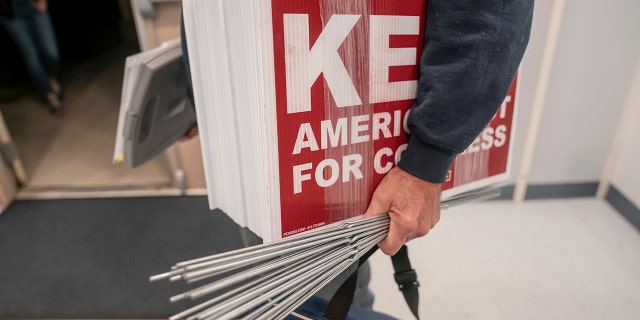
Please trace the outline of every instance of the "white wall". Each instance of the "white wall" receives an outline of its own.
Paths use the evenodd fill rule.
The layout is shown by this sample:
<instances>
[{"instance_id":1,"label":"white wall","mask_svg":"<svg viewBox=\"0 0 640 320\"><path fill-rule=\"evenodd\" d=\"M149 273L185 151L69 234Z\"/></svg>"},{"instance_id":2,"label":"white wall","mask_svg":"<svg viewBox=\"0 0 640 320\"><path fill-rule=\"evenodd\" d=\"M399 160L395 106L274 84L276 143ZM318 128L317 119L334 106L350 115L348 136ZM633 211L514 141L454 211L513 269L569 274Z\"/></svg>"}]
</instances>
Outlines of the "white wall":
<instances>
[{"instance_id":1,"label":"white wall","mask_svg":"<svg viewBox=\"0 0 640 320\"><path fill-rule=\"evenodd\" d=\"M629 88L630 92L626 107L629 113L624 115L629 117L629 119L622 119L621 122L628 121L624 126L625 131L621 138L621 142L622 146L619 154L613 156L617 157L615 164L611 182L614 186L639 208L640 206L640 59L637 70L636 80L631 88Z\"/></svg>"},{"instance_id":2,"label":"white wall","mask_svg":"<svg viewBox=\"0 0 640 320\"><path fill-rule=\"evenodd\" d=\"M516 179L522 157L526 132L535 90L536 81L538 79L547 27L549 20L552 0L536 0L534 6L534 14L529 43L521 63L519 80L516 102L517 109L515 122L516 122L513 133L514 140L513 151L511 166L511 173L508 182L513 184Z\"/></svg>"},{"instance_id":3,"label":"white wall","mask_svg":"<svg viewBox=\"0 0 640 320\"><path fill-rule=\"evenodd\" d=\"M630 0L606 2L591 0L568 0L565 10L547 96L531 170L529 183L536 184L599 181L609 148L640 50L639 22L640 1ZM523 62L523 79L519 93L519 104L512 176L512 182L517 174L537 78L542 48L549 16L551 0L537 0L535 10L531 41Z\"/></svg>"}]
</instances>

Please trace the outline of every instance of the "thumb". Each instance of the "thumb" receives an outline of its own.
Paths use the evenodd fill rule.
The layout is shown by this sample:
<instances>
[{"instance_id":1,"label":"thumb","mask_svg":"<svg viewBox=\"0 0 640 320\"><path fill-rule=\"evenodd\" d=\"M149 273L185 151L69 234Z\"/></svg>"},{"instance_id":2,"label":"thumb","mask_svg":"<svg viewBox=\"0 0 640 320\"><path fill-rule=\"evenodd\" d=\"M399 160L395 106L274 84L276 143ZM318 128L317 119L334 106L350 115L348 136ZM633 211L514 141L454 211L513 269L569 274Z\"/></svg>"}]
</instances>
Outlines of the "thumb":
<instances>
[{"instance_id":1,"label":"thumb","mask_svg":"<svg viewBox=\"0 0 640 320\"><path fill-rule=\"evenodd\" d=\"M388 212L391 206L391 202L382 198L375 192L374 193L367 209L364 214L363 218L368 218L377 215L383 214Z\"/></svg>"}]
</instances>

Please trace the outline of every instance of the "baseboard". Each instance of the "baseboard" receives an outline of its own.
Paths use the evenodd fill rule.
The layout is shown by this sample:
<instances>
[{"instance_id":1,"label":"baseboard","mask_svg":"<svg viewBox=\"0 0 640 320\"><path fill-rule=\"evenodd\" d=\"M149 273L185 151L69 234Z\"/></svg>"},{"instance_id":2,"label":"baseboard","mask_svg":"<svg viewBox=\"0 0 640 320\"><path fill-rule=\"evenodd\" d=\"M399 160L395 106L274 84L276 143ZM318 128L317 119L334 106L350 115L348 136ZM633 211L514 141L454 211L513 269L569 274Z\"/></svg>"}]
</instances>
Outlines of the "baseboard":
<instances>
[{"instance_id":1,"label":"baseboard","mask_svg":"<svg viewBox=\"0 0 640 320\"><path fill-rule=\"evenodd\" d=\"M580 198L584 198L595 197L598 186L598 182L587 182L583 183L548 184L528 185L525 200L544 200L557 199ZM493 199L494 200L510 200L513 198L514 190L514 185L508 185L500 188L501 192L500 196Z\"/></svg>"},{"instance_id":2,"label":"baseboard","mask_svg":"<svg viewBox=\"0 0 640 320\"><path fill-rule=\"evenodd\" d=\"M192 196L207 196L207 190L203 188L188 188L183 191L177 188L171 187L165 187L161 188L152 186L146 187L128 187L105 188L60 188L38 189L29 188L20 190L16 195L16 200L51 200L62 199L119 198L146 197Z\"/></svg>"},{"instance_id":3,"label":"baseboard","mask_svg":"<svg viewBox=\"0 0 640 320\"><path fill-rule=\"evenodd\" d=\"M534 185L528 185L525 200L534 200L557 199L595 197L598 186L598 182L587 182L583 183L550 184Z\"/></svg>"},{"instance_id":4,"label":"baseboard","mask_svg":"<svg viewBox=\"0 0 640 320\"><path fill-rule=\"evenodd\" d=\"M499 188L501 192L499 196L491 199L489 200L494 200L498 201L503 200L511 200L513 199L514 189L515 189L514 185L507 185Z\"/></svg>"},{"instance_id":5,"label":"baseboard","mask_svg":"<svg viewBox=\"0 0 640 320\"><path fill-rule=\"evenodd\" d=\"M589 182L585 183L555 184L548 184L532 185L528 186L525 200L546 200L576 198L592 198L596 196L598 186L598 182ZM640 231L640 208L631 201L614 186L611 185L605 199L606 201L638 230ZM490 200L512 200L514 191L514 185L507 185L500 188L501 192L500 196Z\"/></svg>"},{"instance_id":6,"label":"baseboard","mask_svg":"<svg viewBox=\"0 0 640 320\"><path fill-rule=\"evenodd\" d=\"M614 208L633 225L636 229L640 231L640 209L615 187L616 186L611 185L607 194L605 198L608 203Z\"/></svg>"}]
</instances>

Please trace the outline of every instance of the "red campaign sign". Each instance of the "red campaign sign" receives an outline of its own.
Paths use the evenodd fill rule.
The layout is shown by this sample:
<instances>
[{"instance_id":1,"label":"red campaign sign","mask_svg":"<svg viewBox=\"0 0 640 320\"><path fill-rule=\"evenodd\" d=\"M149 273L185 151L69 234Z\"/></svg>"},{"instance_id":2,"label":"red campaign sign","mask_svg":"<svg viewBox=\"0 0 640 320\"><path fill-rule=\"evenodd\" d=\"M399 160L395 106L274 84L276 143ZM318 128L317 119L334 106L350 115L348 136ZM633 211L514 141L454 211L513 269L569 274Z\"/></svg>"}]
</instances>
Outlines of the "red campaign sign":
<instances>
[{"instance_id":1,"label":"red campaign sign","mask_svg":"<svg viewBox=\"0 0 640 320\"><path fill-rule=\"evenodd\" d=\"M394 0L384 1L306 0L273 0L272 5L277 114L282 236L286 236L356 216L364 212L373 189L394 163L394 154L408 139L402 127L403 119L414 98L423 38L426 2Z\"/></svg>"},{"instance_id":2,"label":"red campaign sign","mask_svg":"<svg viewBox=\"0 0 640 320\"><path fill-rule=\"evenodd\" d=\"M405 148L408 136L405 126L407 113L415 98L420 57L422 53L426 13L426 1L387 0L383 1L349 0L272 0L276 102L281 214L281 236L287 236L360 215L366 210L372 192L387 172L396 164ZM473 180L505 171L513 111L513 102L509 102L502 115L496 116L488 127L494 128L492 132L484 132L477 143L479 150L473 145L456 162L451 171L451 178L442 188L451 188ZM466 171L468 164L478 159L492 163L487 169L476 176ZM509 94L514 97L515 82ZM487 148L490 137L492 148Z\"/></svg>"}]
</instances>

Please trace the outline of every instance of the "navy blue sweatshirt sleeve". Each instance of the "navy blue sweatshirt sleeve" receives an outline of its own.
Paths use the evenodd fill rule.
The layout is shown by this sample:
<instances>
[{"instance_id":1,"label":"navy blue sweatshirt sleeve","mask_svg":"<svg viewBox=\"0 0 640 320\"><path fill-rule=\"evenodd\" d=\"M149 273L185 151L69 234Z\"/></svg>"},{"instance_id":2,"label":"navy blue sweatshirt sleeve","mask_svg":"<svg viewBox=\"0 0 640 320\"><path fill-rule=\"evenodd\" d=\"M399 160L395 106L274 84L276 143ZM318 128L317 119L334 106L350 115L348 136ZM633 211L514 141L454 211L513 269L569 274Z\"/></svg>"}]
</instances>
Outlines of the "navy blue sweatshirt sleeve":
<instances>
[{"instance_id":1,"label":"navy blue sweatshirt sleeve","mask_svg":"<svg viewBox=\"0 0 640 320\"><path fill-rule=\"evenodd\" d=\"M408 124L412 134L407 149L398 165L402 169L415 176L434 183L444 182L447 173L455 157L470 145L489 122L505 98L520 63L529 39L534 0L429 0L427 8L427 22L424 48L420 63L420 73L416 100L409 115Z\"/></svg>"}]
</instances>

